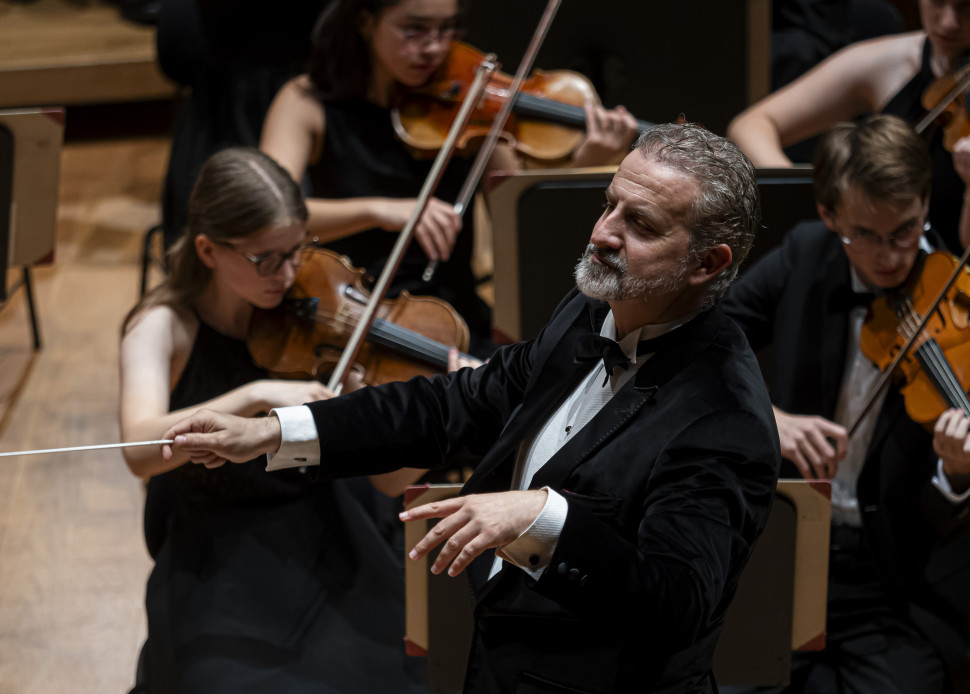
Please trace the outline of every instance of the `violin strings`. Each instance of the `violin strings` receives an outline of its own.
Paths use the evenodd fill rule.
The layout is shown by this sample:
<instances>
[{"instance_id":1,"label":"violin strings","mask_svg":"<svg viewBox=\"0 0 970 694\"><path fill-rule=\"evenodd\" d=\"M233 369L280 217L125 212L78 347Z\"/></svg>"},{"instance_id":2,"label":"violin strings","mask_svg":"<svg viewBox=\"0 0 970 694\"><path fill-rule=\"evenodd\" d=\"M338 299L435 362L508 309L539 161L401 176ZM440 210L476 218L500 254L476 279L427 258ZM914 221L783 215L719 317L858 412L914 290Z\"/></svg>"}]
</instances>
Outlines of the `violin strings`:
<instances>
[{"instance_id":1,"label":"violin strings","mask_svg":"<svg viewBox=\"0 0 970 694\"><path fill-rule=\"evenodd\" d=\"M937 341L932 336L924 335L926 338L916 351L918 359L937 389L947 402L950 407L959 407L970 416L970 401L959 382ZM900 319L900 328L911 336L920 322L913 307L911 299L907 297L904 304L896 311Z\"/></svg>"},{"instance_id":2,"label":"violin strings","mask_svg":"<svg viewBox=\"0 0 970 694\"><path fill-rule=\"evenodd\" d=\"M449 347L385 319L377 318L371 328L372 335L386 339L386 346L393 347L398 345L413 356L426 361L440 368L447 368ZM313 320L317 324L325 322L334 323L348 329L354 328L356 322L336 313L318 310Z\"/></svg>"}]
</instances>

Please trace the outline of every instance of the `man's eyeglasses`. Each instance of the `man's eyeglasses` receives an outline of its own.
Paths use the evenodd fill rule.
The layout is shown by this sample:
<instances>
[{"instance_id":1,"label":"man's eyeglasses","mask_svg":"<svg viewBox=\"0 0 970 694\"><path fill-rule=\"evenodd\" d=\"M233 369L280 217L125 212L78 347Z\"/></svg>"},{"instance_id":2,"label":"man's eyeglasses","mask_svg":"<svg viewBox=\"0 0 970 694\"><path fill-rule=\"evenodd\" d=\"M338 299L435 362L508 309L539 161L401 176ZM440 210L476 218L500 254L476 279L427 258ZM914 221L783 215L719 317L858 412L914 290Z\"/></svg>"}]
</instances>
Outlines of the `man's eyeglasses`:
<instances>
[{"instance_id":1,"label":"man's eyeglasses","mask_svg":"<svg viewBox=\"0 0 970 694\"><path fill-rule=\"evenodd\" d=\"M904 229L896 231L888 239L867 230L860 230L848 235L844 235L840 237L843 244L857 250L873 250L886 244L898 250L908 250L917 246L925 230L929 230L929 222L922 226L914 224Z\"/></svg>"},{"instance_id":2,"label":"man's eyeglasses","mask_svg":"<svg viewBox=\"0 0 970 694\"><path fill-rule=\"evenodd\" d=\"M409 23L401 25L390 23L394 29L404 41L413 46L423 48L435 42L448 43L461 37L464 33L458 26L456 22L447 22L437 26L418 23Z\"/></svg>"},{"instance_id":3,"label":"man's eyeglasses","mask_svg":"<svg viewBox=\"0 0 970 694\"><path fill-rule=\"evenodd\" d=\"M254 265L258 275L262 277L271 276L280 270L284 262L290 261L294 268L299 268L304 262L308 250L317 239L311 238L300 243L289 251L285 252L274 251L256 256L240 251L231 242L213 239L214 243L232 250Z\"/></svg>"}]
</instances>

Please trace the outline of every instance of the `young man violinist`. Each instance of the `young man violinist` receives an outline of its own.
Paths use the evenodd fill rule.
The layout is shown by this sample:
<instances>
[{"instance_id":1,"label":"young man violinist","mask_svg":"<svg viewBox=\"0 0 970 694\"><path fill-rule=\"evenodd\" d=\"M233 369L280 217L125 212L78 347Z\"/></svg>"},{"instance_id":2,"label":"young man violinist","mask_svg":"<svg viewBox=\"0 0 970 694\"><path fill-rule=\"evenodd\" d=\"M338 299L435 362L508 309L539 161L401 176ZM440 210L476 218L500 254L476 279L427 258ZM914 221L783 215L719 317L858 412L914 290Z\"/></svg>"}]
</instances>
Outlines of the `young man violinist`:
<instances>
[{"instance_id":1,"label":"young man violinist","mask_svg":"<svg viewBox=\"0 0 970 694\"><path fill-rule=\"evenodd\" d=\"M958 411L945 412L932 432L908 418L897 386L888 387L849 437L847 428L859 415L880 371L859 351L859 333L874 296L903 285L932 241L924 233L930 185L930 159L924 143L903 121L891 116L874 116L859 122L840 124L823 136L816 150L814 189L821 221L800 225L731 288L724 309L742 326L755 350L773 345L773 364L767 377L786 465L781 476L832 479L832 524L826 650L794 654L791 692L966 692L970 686L970 452L967 419Z\"/></svg>"}]
</instances>

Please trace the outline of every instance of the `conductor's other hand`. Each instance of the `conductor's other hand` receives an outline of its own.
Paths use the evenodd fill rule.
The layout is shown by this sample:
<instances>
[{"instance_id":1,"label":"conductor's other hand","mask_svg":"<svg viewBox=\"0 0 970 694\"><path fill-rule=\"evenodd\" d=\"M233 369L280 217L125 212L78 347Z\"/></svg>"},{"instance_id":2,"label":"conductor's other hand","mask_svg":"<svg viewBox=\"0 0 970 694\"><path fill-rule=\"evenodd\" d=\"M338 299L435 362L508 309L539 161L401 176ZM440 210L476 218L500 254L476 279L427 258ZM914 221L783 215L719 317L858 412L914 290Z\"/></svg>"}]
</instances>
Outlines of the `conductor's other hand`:
<instances>
[{"instance_id":1,"label":"conductor's other hand","mask_svg":"<svg viewBox=\"0 0 970 694\"><path fill-rule=\"evenodd\" d=\"M418 559L443 542L445 543L431 567L431 573L438 574L450 563L447 574L454 577L470 564L472 560L488 548L504 546L516 539L534 522L544 507L547 495L546 490L528 490L483 494L474 494L424 505L400 513L400 519L406 521L433 518L443 518L409 553L410 559Z\"/></svg>"},{"instance_id":2,"label":"conductor's other hand","mask_svg":"<svg viewBox=\"0 0 970 694\"><path fill-rule=\"evenodd\" d=\"M414 236L429 259L440 261L448 260L462 226L461 219L455 211L454 206L436 198L431 198L428 203L414 230ZM416 199L387 199L382 206L380 217L380 227L388 231L399 231L404 229L416 205Z\"/></svg>"},{"instance_id":3,"label":"conductor's other hand","mask_svg":"<svg viewBox=\"0 0 970 694\"><path fill-rule=\"evenodd\" d=\"M172 445L163 445L162 451L164 459L171 459L173 448L183 450L192 462L211 468L218 467L227 462L244 462L264 454L277 452L281 443L281 429L279 419L274 415L251 419L204 409L177 423L164 434L163 439L175 439Z\"/></svg>"},{"instance_id":4,"label":"conductor's other hand","mask_svg":"<svg viewBox=\"0 0 970 694\"><path fill-rule=\"evenodd\" d=\"M836 475L839 463L845 456L847 449L847 432L845 428L824 418L817 416L791 415L775 407L774 409L783 457L793 462L805 479L824 478L832 479Z\"/></svg>"}]
</instances>

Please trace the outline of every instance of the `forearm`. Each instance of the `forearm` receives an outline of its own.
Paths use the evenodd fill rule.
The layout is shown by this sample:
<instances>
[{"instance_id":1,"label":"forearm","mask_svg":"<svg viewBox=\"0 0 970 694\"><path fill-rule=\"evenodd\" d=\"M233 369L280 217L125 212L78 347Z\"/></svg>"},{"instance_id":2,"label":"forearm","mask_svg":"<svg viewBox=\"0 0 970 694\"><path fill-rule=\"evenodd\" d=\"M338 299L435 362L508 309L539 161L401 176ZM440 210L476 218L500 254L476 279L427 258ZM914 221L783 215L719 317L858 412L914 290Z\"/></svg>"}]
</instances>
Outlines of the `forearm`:
<instances>
[{"instance_id":1,"label":"forearm","mask_svg":"<svg viewBox=\"0 0 970 694\"><path fill-rule=\"evenodd\" d=\"M383 226L385 222L381 212L382 207L388 203L387 198L363 197L337 200L314 198L307 200L309 214L308 227L309 233L323 243L348 237L365 230Z\"/></svg>"},{"instance_id":2,"label":"forearm","mask_svg":"<svg viewBox=\"0 0 970 694\"><path fill-rule=\"evenodd\" d=\"M256 381L240 387L211 400L189 407L169 412L159 416L129 421L122 417L121 434L122 441L128 442L160 439L171 426L203 408L246 417L250 417L267 410L269 406L262 394L263 381ZM177 468L188 461L188 456L182 451L176 449L171 459L165 461L159 447L149 446L124 448L125 461L134 475L146 478Z\"/></svg>"},{"instance_id":3,"label":"forearm","mask_svg":"<svg viewBox=\"0 0 970 694\"><path fill-rule=\"evenodd\" d=\"M772 120L755 106L736 117L728 126L727 136L736 143L755 166L783 168L792 166L791 160L784 154L780 134Z\"/></svg>"}]
</instances>

